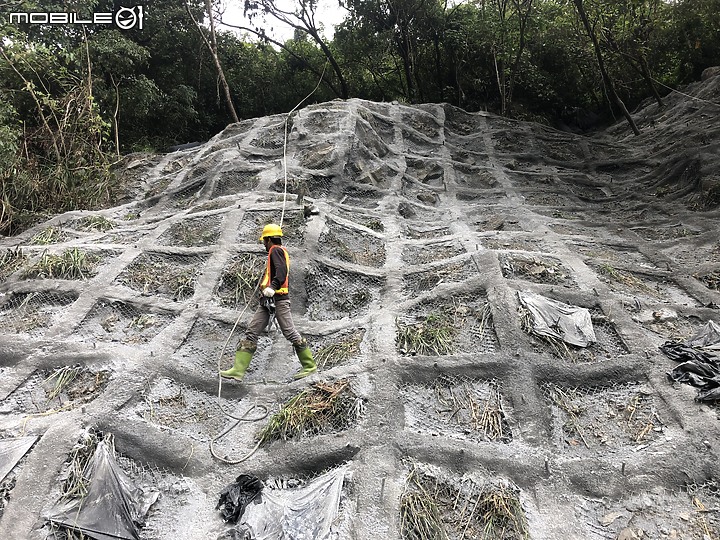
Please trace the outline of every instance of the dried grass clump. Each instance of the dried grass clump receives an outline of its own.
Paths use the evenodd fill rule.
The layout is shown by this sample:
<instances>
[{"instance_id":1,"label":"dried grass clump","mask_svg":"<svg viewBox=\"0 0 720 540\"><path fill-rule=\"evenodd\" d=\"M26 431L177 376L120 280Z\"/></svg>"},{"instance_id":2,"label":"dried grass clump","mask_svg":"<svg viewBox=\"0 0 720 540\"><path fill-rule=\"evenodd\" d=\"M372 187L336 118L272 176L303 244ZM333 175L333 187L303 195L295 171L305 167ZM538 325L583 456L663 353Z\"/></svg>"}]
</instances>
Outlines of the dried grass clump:
<instances>
[{"instance_id":1,"label":"dried grass clump","mask_svg":"<svg viewBox=\"0 0 720 540\"><path fill-rule=\"evenodd\" d=\"M454 388L450 386L442 379L438 379L435 383L433 388L437 401L445 407L445 412L449 413L448 420L454 419L458 424L467 426L473 431L481 433L486 440L508 442L513 438L510 429L505 419L505 415L502 405L502 398L497 381L491 380L488 385L489 389L488 395L482 398L469 382Z\"/></svg>"},{"instance_id":2,"label":"dried grass clump","mask_svg":"<svg viewBox=\"0 0 720 540\"><path fill-rule=\"evenodd\" d=\"M261 444L268 443L277 440L284 440L345 429L361 416L364 402L351 391L347 380L340 380L333 383L317 383L290 399L284 404L279 412L273 415L258 436Z\"/></svg>"},{"instance_id":3,"label":"dried grass clump","mask_svg":"<svg viewBox=\"0 0 720 540\"><path fill-rule=\"evenodd\" d=\"M454 486L422 472L416 466L409 474L404 492L401 498L401 532L403 540L468 540L472 539L489 540L526 540L530 538L527 520L519 498L519 491L513 486L501 484L480 486L469 480L465 486Z\"/></svg>"},{"instance_id":4,"label":"dried grass clump","mask_svg":"<svg viewBox=\"0 0 720 540\"><path fill-rule=\"evenodd\" d=\"M226 305L235 305L243 303L248 304L252 299L252 293L256 286L264 264L262 258L253 254L243 254L234 261L223 273L220 284L219 291L221 302Z\"/></svg>"},{"instance_id":5,"label":"dried grass clump","mask_svg":"<svg viewBox=\"0 0 720 540\"><path fill-rule=\"evenodd\" d=\"M659 291L651 287L631 273L619 270L608 264L603 264L599 269L600 273L609 277L615 281L631 288L638 290L647 292L655 296L659 296Z\"/></svg>"},{"instance_id":6,"label":"dried grass clump","mask_svg":"<svg viewBox=\"0 0 720 540\"><path fill-rule=\"evenodd\" d=\"M86 476L87 469L89 464L92 459L98 445L103 439L103 435L90 430L82 440L77 443L72 450L68 467L61 479L61 497L64 499L83 498L88 494L89 486L89 480ZM111 435L106 435L104 440L114 446L113 440Z\"/></svg>"},{"instance_id":7,"label":"dried grass clump","mask_svg":"<svg viewBox=\"0 0 720 540\"><path fill-rule=\"evenodd\" d=\"M344 337L342 340L335 341L317 351L314 356L316 364L319 369L327 369L342 363L359 353L362 340L364 335L364 331L358 331Z\"/></svg>"},{"instance_id":8,"label":"dried grass clump","mask_svg":"<svg viewBox=\"0 0 720 540\"><path fill-rule=\"evenodd\" d=\"M411 354L428 355L444 355L451 354L454 350L454 340L457 334L457 327L452 317L445 311L436 311L430 313L417 323L406 325L396 323L398 335L396 341L400 350Z\"/></svg>"},{"instance_id":9,"label":"dried grass clump","mask_svg":"<svg viewBox=\"0 0 720 540\"><path fill-rule=\"evenodd\" d=\"M180 301L191 298L195 291L195 279L198 272L195 268L188 268L174 265L169 262L146 258L138 260L128 267L124 273L120 276L119 281L145 294L163 293L171 296L173 300Z\"/></svg>"}]
</instances>

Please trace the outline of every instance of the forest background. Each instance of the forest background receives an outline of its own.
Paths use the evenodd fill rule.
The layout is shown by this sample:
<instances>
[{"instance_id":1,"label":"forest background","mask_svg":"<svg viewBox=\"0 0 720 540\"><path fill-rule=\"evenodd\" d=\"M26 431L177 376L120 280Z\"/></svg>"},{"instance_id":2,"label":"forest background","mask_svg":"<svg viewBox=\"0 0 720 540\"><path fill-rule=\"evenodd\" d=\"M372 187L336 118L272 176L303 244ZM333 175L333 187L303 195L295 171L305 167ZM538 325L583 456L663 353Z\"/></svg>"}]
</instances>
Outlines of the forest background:
<instances>
[{"instance_id":1,"label":"forest background","mask_svg":"<svg viewBox=\"0 0 720 540\"><path fill-rule=\"evenodd\" d=\"M624 118L633 126L630 111L649 99L663 107L663 95L699 78L703 69L720 64L720 0L477 0L455 4L445 0L338 0L348 16L331 32L322 29L316 0L227 0L247 15L248 25L230 28L223 19L223 7L215 0L79 0L60 2L0 1L0 235L15 234L55 213L78 208L96 209L117 203L113 167L126 154L138 151L162 151L175 144L206 140L234 121L290 111L321 82L308 103L350 98L411 103L446 102L472 112L482 110L582 133ZM143 8L143 25L124 30L110 24L18 24L9 13L63 12L83 15L139 5ZM293 28L293 38L281 42L271 36L268 27L281 24Z\"/></svg>"}]
</instances>

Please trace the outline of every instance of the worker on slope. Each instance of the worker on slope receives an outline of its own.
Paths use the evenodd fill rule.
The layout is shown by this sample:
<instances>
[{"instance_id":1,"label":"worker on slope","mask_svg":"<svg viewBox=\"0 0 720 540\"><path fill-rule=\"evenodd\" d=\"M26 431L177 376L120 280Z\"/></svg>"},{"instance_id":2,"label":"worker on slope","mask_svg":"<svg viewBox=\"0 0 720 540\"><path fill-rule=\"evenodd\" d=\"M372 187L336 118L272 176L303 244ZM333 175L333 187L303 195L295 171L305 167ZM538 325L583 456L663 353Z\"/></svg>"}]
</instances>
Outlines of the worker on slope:
<instances>
[{"instance_id":1,"label":"worker on slope","mask_svg":"<svg viewBox=\"0 0 720 540\"><path fill-rule=\"evenodd\" d=\"M290 264L288 252L281 244L282 228L272 222L264 227L260 240L264 245L268 256L264 273L260 286L260 303L247 329L244 339L238 345L233 368L219 373L223 377L242 380L256 350L258 336L269 323L271 312L266 299L274 299L276 318L284 337L291 342L302 366L301 370L295 374L294 379L303 378L317 370L311 351L306 341L295 328L292 320L289 296L289 268Z\"/></svg>"}]
</instances>

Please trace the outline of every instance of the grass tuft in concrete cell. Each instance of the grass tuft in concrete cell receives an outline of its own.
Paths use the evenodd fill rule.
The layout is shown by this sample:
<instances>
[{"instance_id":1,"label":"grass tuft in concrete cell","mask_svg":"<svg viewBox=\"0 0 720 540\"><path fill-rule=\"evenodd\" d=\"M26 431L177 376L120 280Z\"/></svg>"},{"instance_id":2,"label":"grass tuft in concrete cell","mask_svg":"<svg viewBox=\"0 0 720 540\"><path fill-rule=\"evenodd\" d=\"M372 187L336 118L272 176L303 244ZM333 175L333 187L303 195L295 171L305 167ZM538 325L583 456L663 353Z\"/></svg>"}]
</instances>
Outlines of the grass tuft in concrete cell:
<instances>
[{"instance_id":1,"label":"grass tuft in concrete cell","mask_svg":"<svg viewBox=\"0 0 720 540\"><path fill-rule=\"evenodd\" d=\"M363 401L352 393L347 380L340 380L333 383L317 383L293 397L283 404L280 411L271 416L267 424L258 435L261 444L268 443L277 440L287 440L304 436L321 434L345 429L361 416L363 409Z\"/></svg>"},{"instance_id":2,"label":"grass tuft in concrete cell","mask_svg":"<svg viewBox=\"0 0 720 540\"><path fill-rule=\"evenodd\" d=\"M255 288L263 268L263 261L261 257L253 254L243 254L232 263L223 273L218 292L222 303L226 305L232 305L245 304L249 303L252 299L251 293Z\"/></svg>"},{"instance_id":3,"label":"grass tuft in concrete cell","mask_svg":"<svg viewBox=\"0 0 720 540\"><path fill-rule=\"evenodd\" d=\"M93 276L97 265L101 258L96 255L87 253L77 248L73 248L64 252L59 255L55 255L44 252L40 260L25 272L25 278L58 279L87 279Z\"/></svg>"},{"instance_id":4,"label":"grass tuft in concrete cell","mask_svg":"<svg viewBox=\"0 0 720 540\"><path fill-rule=\"evenodd\" d=\"M66 232L59 228L51 226L34 235L28 243L38 245L44 245L56 243L64 241L67 237Z\"/></svg>"},{"instance_id":5,"label":"grass tuft in concrete cell","mask_svg":"<svg viewBox=\"0 0 720 540\"><path fill-rule=\"evenodd\" d=\"M114 221L108 219L103 216L87 216L78 221L77 228L84 230L88 230L104 232L115 228L116 224Z\"/></svg>"},{"instance_id":6,"label":"grass tuft in concrete cell","mask_svg":"<svg viewBox=\"0 0 720 540\"><path fill-rule=\"evenodd\" d=\"M359 353L362 340L364 335L364 331L357 331L341 340L335 341L319 349L314 356L316 364L319 369L328 369L344 362Z\"/></svg>"},{"instance_id":7,"label":"grass tuft in concrete cell","mask_svg":"<svg viewBox=\"0 0 720 540\"><path fill-rule=\"evenodd\" d=\"M401 532L403 540L442 540L457 539L502 540L526 540L530 539L527 519L519 497L519 490L513 486L502 484L486 484L479 486L471 480L467 480L458 485L421 471L416 465L408 476L400 504L401 520Z\"/></svg>"}]
</instances>

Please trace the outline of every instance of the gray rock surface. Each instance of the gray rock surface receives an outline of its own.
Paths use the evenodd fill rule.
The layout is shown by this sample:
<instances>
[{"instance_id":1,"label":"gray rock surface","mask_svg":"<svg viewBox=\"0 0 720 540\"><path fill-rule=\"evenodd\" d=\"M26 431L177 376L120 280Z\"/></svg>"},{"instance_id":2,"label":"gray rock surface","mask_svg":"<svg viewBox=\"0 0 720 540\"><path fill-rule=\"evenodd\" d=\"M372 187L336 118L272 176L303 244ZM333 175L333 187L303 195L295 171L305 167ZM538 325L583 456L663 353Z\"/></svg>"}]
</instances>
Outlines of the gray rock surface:
<instances>
[{"instance_id":1,"label":"gray rock surface","mask_svg":"<svg viewBox=\"0 0 720 540\"><path fill-rule=\"evenodd\" d=\"M289 489L347 462L349 471L331 538L390 539L403 537L409 493L420 486L433 490L450 538L478 538L484 525L478 507L483 489L515 495L527 524L504 537L516 539L524 526L532 539L699 538L707 528L718 537L718 409L693 403L694 389L668 383L665 375L674 365L657 349L667 338L686 337L709 320L718 321L720 254L718 163L720 78L713 77L668 96L664 110L652 104L634 113L642 134L636 138L622 123L589 138L484 113L470 114L450 106L337 101L307 107L291 117L284 177L284 115L248 120L230 126L203 145L162 155L128 155L119 170L126 188L121 205L102 212L70 211L0 245L17 262L0 269L0 438L36 435L40 439L0 485L0 538L43 539L51 534L43 516L59 497L71 452L88 428L112 434L129 475L162 491L140 534L146 539L188 539L230 537L215 508L220 491L240 473L258 475L270 489ZM226 369L254 306L246 307L264 251L256 240L265 222L282 220L292 260L291 291L295 321L321 362L318 374L292 382L298 363L281 334L263 336L245 382L218 385L217 370ZM261 445L244 463L229 464L212 456L209 442L236 422L224 412L256 418L264 406L273 414L291 397L316 384L348 380L356 409L319 433ZM586 350L560 350L526 333L516 292L529 291L590 310L598 341ZM241 422L213 445L217 455L231 462L252 452L264 420ZM48 254L85 259L92 263L77 280L48 276ZM61 374L75 376L53 396ZM446 337L433 344L429 337L435 330Z\"/></svg>"}]
</instances>

